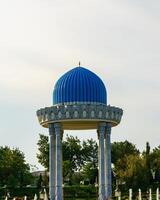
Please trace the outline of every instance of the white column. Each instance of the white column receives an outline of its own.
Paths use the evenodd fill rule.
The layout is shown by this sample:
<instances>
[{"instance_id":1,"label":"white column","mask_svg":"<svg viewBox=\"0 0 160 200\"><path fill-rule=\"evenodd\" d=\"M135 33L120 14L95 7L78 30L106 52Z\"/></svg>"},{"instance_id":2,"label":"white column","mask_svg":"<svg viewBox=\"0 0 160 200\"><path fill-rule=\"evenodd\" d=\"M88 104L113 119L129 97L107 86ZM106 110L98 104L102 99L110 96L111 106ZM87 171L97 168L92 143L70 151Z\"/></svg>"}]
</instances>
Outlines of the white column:
<instances>
[{"instance_id":1,"label":"white column","mask_svg":"<svg viewBox=\"0 0 160 200\"><path fill-rule=\"evenodd\" d=\"M54 124L56 139L56 198L54 199L58 200L62 200L63 198L62 183L62 149L61 134L61 127L60 123L56 123Z\"/></svg>"},{"instance_id":2,"label":"white column","mask_svg":"<svg viewBox=\"0 0 160 200\"><path fill-rule=\"evenodd\" d=\"M121 193L118 197L118 200L121 200Z\"/></svg>"},{"instance_id":3,"label":"white column","mask_svg":"<svg viewBox=\"0 0 160 200\"><path fill-rule=\"evenodd\" d=\"M44 190L44 200L48 200L48 198L47 193L45 188Z\"/></svg>"},{"instance_id":4,"label":"white column","mask_svg":"<svg viewBox=\"0 0 160 200\"><path fill-rule=\"evenodd\" d=\"M159 188L157 188L156 193L156 200L159 200Z\"/></svg>"},{"instance_id":5,"label":"white column","mask_svg":"<svg viewBox=\"0 0 160 200\"><path fill-rule=\"evenodd\" d=\"M129 189L129 200L132 200L132 189Z\"/></svg>"},{"instance_id":6,"label":"white column","mask_svg":"<svg viewBox=\"0 0 160 200\"><path fill-rule=\"evenodd\" d=\"M55 200L55 158L56 160L55 155L55 139L54 126L53 124L49 124L49 135L50 139L49 146L49 175L50 173L49 178L49 190L50 200Z\"/></svg>"},{"instance_id":7,"label":"white column","mask_svg":"<svg viewBox=\"0 0 160 200\"><path fill-rule=\"evenodd\" d=\"M108 123L106 127L105 142L105 191L106 199L111 199L112 195L112 181L111 166L111 138L110 140L111 134L111 125L109 124Z\"/></svg>"},{"instance_id":8,"label":"white column","mask_svg":"<svg viewBox=\"0 0 160 200\"><path fill-rule=\"evenodd\" d=\"M105 178L104 174L105 176L104 171L104 139L105 129L106 123L101 123L100 122L98 131L99 141L99 198L97 199L101 200L105 200Z\"/></svg>"},{"instance_id":9,"label":"white column","mask_svg":"<svg viewBox=\"0 0 160 200\"><path fill-rule=\"evenodd\" d=\"M153 190L149 189L149 200L152 200L152 191Z\"/></svg>"},{"instance_id":10,"label":"white column","mask_svg":"<svg viewBox=\"0 0 160 200\"><path fill-rule=\"evenodd\" d=\"M138 192L138 200L142 200L141 189L139 189Z\"/></svg>"}]
</instances>

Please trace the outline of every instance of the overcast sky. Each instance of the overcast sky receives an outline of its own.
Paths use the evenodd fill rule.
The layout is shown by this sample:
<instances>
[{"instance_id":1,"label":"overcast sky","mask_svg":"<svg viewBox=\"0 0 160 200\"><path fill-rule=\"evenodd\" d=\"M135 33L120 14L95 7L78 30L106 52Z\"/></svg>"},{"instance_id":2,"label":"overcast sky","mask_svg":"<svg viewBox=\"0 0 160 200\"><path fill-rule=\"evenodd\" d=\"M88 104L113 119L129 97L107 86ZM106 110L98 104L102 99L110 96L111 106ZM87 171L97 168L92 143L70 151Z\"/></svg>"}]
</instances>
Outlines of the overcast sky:
<instances>
[{"instance_id":1,"label":"overcast sky","mask_svg":"<svg viewBox=\"0 0 160 200\"><path fill-rule=\"evenodd\" d=\"M40 133L48 134L47 129L42 128L38 123L36 116L36 110L43 107L52 105L52 92L55 82L62 74L76 66L80 60L82 65L93 71L102 78L107 88L108 96L108 104L123 108L124 112L121 124L112 130L112 141L122 141L127 139L135 144L141 150L145 148L146 141L149 141L152 149L160 144L160 47L160 0L154 0L81 0L77 1L73 0L4 0L0 2L0 146L5 145L13 147L19 147L25 154L27 161L31 164L35 164L41 168L36 158L38 135ZM71 132L81 138L97 137L96 131Z\"/></svg>"}]
</instances>

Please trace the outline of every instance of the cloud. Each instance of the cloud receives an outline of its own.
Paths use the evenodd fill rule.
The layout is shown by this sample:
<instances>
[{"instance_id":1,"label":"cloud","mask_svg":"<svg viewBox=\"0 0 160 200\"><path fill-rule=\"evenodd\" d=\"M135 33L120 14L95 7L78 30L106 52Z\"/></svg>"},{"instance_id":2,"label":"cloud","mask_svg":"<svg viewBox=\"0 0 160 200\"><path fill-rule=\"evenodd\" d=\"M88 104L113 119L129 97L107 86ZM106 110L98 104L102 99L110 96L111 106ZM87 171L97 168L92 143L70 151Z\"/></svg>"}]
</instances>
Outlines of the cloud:
<instances>
[{"instance_id":1,"label":"cloud","mask_svg":"<svg viewBox=\"0 0 160 200\"><path fill-rule=\"evenodd\" d=\"M62 0L57 1L45 0L26 1L24 0L7 1L0 1L0 22L1 26L0 39L0 73L1 71L0 86L1 95L0 104L1 113L0 118L1 122L0 133L2 139L0 145L13 145L21 147L24 151L29 161L35 163L36 145L39 131L48 134L47 130L41 128L38 124L35 113L37 108L48 106L52 104L52 91L55 83L61 75L75 66L81 61L83 67L85 66L99 75L105 83L108 91L108 100L109 104L124 108L124 115L121 123L118 127L113 129L112 141L127 139L137 144L140 149L144 148L145 142L150 140L152 147L158 145L159 138L158 134L159 130L158 123L159 118L160 96L159 92L160 88L160 71L159 67L160 63L160 42L159 38L160 32L160 16L159 12L160 4L158 0L151 3L149 0L122 1L88 0L82 0L78 2L73 0L66 1ZM87 136L97 137L95 132L89 132ZM86 135L81 133L81 137ZM32 147L28 151L28 146Z\"/></svg>"}]
</instances>

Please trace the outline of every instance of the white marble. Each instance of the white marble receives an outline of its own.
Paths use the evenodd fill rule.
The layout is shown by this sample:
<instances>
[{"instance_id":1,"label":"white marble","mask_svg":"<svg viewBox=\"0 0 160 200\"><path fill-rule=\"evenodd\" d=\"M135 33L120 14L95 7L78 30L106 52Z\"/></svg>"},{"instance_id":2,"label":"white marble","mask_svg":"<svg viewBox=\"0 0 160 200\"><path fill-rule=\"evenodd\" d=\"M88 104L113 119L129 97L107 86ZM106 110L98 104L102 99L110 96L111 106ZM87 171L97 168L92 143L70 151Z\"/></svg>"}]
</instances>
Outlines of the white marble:
<instances>
[{"instance_id":1,"label":"white marble","mask_svg":"<svg viewBox=\"0 0 160 200\"><path fill-rule=\"evenodd\" d=\"M159 196L159 188L157 188L156 193L156 200L159 200L160 199Z\"/></svg>"},{"instance_id":2,"label":"white marble","mask_svg":"<svg viewBox=\"0 0 160 200\"><path fill-rule=\"evenodd\" d=\"M129 189L129 200L132 200L132 189Z\"/></svg>"}]
</instances>

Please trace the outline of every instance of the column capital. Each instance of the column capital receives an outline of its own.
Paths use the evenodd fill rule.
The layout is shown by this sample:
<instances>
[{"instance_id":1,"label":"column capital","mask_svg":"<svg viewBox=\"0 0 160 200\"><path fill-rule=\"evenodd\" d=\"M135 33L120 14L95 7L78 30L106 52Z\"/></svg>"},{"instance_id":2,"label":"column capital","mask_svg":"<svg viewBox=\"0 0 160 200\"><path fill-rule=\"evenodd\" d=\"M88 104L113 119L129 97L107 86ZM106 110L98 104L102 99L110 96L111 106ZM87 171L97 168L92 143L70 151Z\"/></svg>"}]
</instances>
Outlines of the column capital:
<instances>
[{"instance_id":1,"label":"column capital","mask_svg":"<svg viewBox=\"0 0 160 200\"><path fill-rule=\"evenodd\" d=\"M107 123L106 128L106 134L109 135L111 134L111 130L112 126L110 123Z\"/></svg>"},{"instance_id":2,"label":"column capital","mask_svg":"<svg viewBox=\"0 0 160 200\"><path fill-rule=\"evenodd\" d=\"M100 132L104 132L106 127L106 122L100 122L98 125L98 132L97 130L98 134Z\"/></svg>"},{"instance_id":3,"label":"column capital","mask_svg":"<svg viewBox=\"0 0 160 200\"><path fill-rule=\"evenodd\" d=\"M106 127L111 128L112 126L112 124L110 123L106 123Z\"/></svg>"},{"instance_id":4,"label":"column capital","mask_svg":"<svg viewBox=\"0 0 160 200\"><path fill-rule=\"evenodd\" d=\"M54 123L50 123L49 126L49 128L54 128Z\"/></svg>"},{"instance_id":5,"label":"column capital","mask_svg":"<svg viewBox=\"0 0 160 200\"><path fill-rule=\"evenodd\" d=\"M49 125L49 134L50 136L54 135L54 124L52 123L50 124Z\"/></svg>"},{"instance_id":6,"label":"column capital","mask_svg":"<svg viewBox=\"0 0 160 200\"><path fill-rule=\"evenodd\" d=\"M99 124L99 127L106 127L106 124L108 123L104 122L99 122L98 126Z\"/></svg>"},{"instance_id":7,"label":"column capital","mask_svg":"<svg viewBox=\"0 0 160 200\"><path fill-rule=\"evenodd\" d=\"M55 123L54 124L54 128L61 128L62 127L61 123L57 123L59 122Z\"/></svg>"},{"instance_id":8,"label":"column capital","mask_svg":"<svg viewBox=\"0 0 160 200\"><path fill-rule=\"evenodd\" d=\"M97 133L98 139L99 139L101 134L105 134L106 123L105 122L101 122L98 124Z\"/></svg>"},{"instance_id":9,"label":"column capital","mask_svg":"<svg viewBox=\"0 0 160 200\"><path fill-rule=\"evenodd\" d=\"M63 131L61 123L54 123L55 135L58 135L56 136L60 135L62 141L63 135Z\"/></svg>"}]
</instances>

